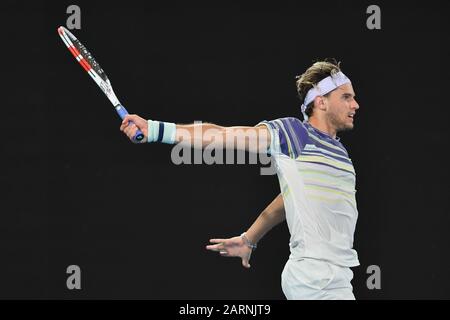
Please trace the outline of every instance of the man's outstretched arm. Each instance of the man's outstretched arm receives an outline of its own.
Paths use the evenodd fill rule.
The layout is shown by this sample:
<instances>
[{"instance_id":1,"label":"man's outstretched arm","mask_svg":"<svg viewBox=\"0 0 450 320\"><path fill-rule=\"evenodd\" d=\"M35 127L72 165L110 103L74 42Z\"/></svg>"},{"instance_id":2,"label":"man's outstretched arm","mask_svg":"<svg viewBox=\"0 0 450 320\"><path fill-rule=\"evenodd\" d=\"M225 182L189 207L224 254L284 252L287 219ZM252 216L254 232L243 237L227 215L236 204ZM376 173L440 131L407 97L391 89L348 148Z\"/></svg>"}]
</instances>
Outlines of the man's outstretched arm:
<instances>
[{"instance_id":1,"label":"man's outstretched arm","mask_svg":"<svg viewBox=\"0 0 450 320\"><path fill-rule=\"evenodd\" d=\"M206 249L219 252L221 256L230 257L240 257L242 260L242 265L247 268L250 268L249 260L253 249L256 248L256 244L267 232L280 223L285 220L285 214L284 203L281 193L272 202L268 207L264 209L248 230L240 236L226 239L209 239L212 244L207 246Z\"/></svg>"},{"instance_id":2,"label":"man's outstretched arm","mask_svg":"<svg viewBox=\"0 0 450 320\"><path fill-rule=\"evenodd\" d=\"M218 147L222 147L253 152L267 152L271 139L270 133L266 126L262 125L256 126L239 126L225 127L210 123L178 124L161 122L143 119L137 115L127 115L123 120L120 129L131 139L139 128L145 136L144 142L155 142L178 143L196 148L203 148L207 146L214 147L216 143ZM129 125L130 120L135 124Z\"/></svg>"}]
</instances>

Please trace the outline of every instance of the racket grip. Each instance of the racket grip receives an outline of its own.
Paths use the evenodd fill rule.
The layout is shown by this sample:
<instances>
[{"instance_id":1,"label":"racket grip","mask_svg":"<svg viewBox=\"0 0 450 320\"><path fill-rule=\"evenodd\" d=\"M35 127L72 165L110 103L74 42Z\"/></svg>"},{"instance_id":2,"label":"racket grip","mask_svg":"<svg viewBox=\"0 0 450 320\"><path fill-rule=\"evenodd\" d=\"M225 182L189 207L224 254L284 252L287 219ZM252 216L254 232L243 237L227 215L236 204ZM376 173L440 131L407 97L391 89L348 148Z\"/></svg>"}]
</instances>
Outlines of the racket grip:
<instances>
[{"instance_id":1,"label":"racket grip","mask_svg":"<svg viewBox=\"0 0 450 320\"><path fill-rule=\"evenodd\" d=\"M129 114L123 105L120 104L115 107L115 108L121 119L124 119L126 115L128 115ZM135 142L139 142L144 139L144 135L139 128L132 139ZM133 124L133 122L131 121L129 121L129 125Z\"/></svg>"}]
</instances>

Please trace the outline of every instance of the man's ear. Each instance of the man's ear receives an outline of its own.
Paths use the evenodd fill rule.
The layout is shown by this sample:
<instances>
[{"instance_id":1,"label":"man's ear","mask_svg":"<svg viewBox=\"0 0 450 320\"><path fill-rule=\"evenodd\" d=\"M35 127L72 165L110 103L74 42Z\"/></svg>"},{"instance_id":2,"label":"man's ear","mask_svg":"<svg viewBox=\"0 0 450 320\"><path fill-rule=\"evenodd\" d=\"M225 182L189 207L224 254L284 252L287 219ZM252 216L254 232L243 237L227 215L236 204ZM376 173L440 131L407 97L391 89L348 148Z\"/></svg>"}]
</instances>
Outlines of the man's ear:
<instances>
[{"instance_id":1,"label":"man's ear","mask_svg":"<svg viewBox=\"0 0 450 320\"><path fill-rule=\"evenodd\" d=\"M314 99L314 103L317 108L324 111L326 110L326 105L324 99L324 97L322 96L318 96Z\"/></svg>"}]
</instances>

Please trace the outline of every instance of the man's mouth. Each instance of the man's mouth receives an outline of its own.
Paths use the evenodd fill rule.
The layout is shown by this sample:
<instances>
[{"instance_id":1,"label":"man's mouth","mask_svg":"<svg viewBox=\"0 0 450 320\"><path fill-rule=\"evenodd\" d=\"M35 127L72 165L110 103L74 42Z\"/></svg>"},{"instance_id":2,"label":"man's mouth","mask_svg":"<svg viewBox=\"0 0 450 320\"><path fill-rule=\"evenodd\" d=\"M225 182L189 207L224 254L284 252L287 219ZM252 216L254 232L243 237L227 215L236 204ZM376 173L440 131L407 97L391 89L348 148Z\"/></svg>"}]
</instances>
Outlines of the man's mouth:
<instances>
[{"instance_id":1,"label":"man's mouth","mask_svg":"<svg viewBox=\"0 0 450 320\"><path fill-rule=\"evenodd\" d=\"M355 113L349 113L348 116L349 117L352 119L354 118Z\"/></svg>"}]
</instances>

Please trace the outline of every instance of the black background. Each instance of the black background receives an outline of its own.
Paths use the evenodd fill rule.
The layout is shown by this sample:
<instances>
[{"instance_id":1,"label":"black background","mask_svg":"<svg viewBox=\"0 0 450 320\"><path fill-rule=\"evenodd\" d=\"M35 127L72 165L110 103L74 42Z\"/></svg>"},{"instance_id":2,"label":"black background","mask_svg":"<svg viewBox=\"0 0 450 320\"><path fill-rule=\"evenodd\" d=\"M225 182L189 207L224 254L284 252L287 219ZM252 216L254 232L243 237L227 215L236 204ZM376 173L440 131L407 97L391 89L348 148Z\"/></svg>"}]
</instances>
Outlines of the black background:
<instances>
[{"instance_id":1,"label":"black background","mask_svg":"<svg viewBox=\"0 0 450 320\"><path fill-rule=\"evenodd\" d=\"M31 2L1 1L2 72L2 202L0 214L0 298L284 299L280 283L280 275L289 254L287 226L283 223L265 236L252 258L250 271L243 268L237 259L224 259L204 249L210 237L227 237L241 234L280 191L276 176L260 176L260 165L174 165L170 159L171 145L132 145L119 130L120 120L104 95L74 60L57 34L57 27L66 23L68 6L75 3L81 7L81 29L73 32L90 49L107 73L121 102L129 111L151 119L187 124L199 119L226 126L251 124L287 116L301 117L294 79L316 60L332 57L342 61L342 69L352 80L360 107L353 130L340 135L356 167L359 217L354 243L362 265L354 269L354 292L357 299L450 299L449 226L448 113L448 5L444 1L400 2L337 1L253 2L212 1L203 3L105 2ZM66 266L79 265L82 271L82 291L66 289ZM366 8L372 3L381 6L381 30L368 30ZM371 265L381 266L381 290L367 290L367 269Z\"/></svg>"}]
</instances>

